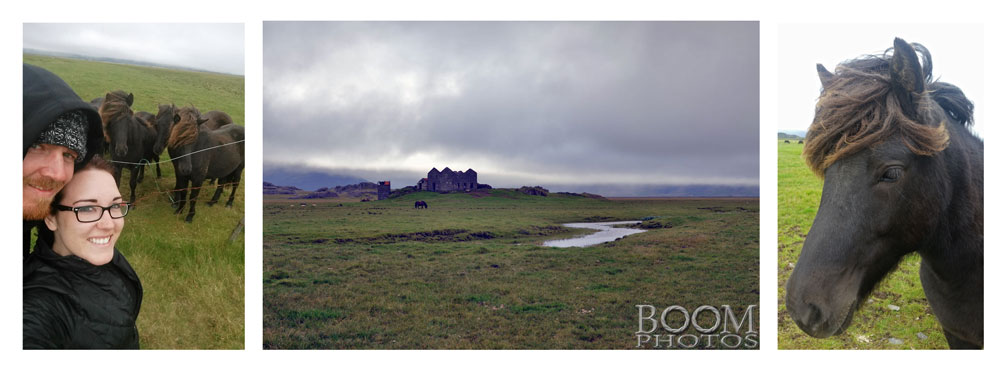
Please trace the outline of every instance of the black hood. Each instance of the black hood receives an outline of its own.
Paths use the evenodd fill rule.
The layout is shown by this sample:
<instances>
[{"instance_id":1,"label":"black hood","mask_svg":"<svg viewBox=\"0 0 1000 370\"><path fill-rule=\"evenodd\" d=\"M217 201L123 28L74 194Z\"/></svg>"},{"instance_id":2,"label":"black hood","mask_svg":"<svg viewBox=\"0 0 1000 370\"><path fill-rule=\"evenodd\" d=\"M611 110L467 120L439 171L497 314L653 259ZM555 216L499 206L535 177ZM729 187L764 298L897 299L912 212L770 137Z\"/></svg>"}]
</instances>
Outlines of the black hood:
<instances>
[{"instance_id":1,"label":"black hood","mask_svg":"<svg viewBox=\"0 0 1000 370\"><path fill-rule=\"evenodd\" d=\"M83 101L64 81L54 74L42 68L27 64L23 64L23 144L22 159L32 144L36 142L46 127L62 114L74 110L79 110L87 117L89 124L87 143L87 152L83 160L77 164L78 167L87 162L91 156L102 151L103 143L103 130L99 113L88 103Z\"/></svg>"}]
</instances>

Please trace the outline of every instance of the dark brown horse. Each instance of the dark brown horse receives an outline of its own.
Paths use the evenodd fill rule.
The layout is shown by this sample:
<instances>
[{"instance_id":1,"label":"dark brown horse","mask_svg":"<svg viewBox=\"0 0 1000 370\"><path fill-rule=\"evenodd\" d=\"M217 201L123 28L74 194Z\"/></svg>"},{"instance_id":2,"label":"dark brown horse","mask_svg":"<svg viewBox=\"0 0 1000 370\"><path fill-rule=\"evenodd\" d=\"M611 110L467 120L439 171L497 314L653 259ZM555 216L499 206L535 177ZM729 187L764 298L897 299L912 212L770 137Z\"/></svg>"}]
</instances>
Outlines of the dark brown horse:
<instances>
[{"instance_id":1,"label":"dark brown horse","mask_svg":"<svg viewBox=\"0 0 1000 370\"><path fill-rule=\"evenodd\" d=\"M225 185L232 185L232 191L226 206L231 208L244 166L244 128L238 125L227 125L217 130L210 130L202 125L205 121L201 119L198 110L192 107L184 107L176 111L167 146L174 165L177 180L174 193L177 214L182 213L186 201L190 203L190 208L185 221L191 222L195 215L196 201L204 181L208 178L219 178L216 192L209 204L210 206L217 202ZM190 186L190 198L186 200L188 192Z\"/></svg>"},{"instance_id":2,"label":"dark brown horse","mask_svg":"<svg viewBox=\"0 0 1000 370\"><path fill-rule=\"evenodd\" d=\"M817 65L823 91L817 103L815 118L808 131L803 154L812 170L825 179L819 208L787 286L786 306L795 323L809 335L822 338L841 333L849 326L853 315L873 289L908 253L921 255L920 279L926 296L951 348L981 348L983 344L983 142L967 127L973 123L973 105L957 86L933 80L931 54L920 44L909 44L897 38L890 53L849 61L838 66L834 74Z\"/></svg>"},{"instance_id":3,"label":"dark brown horse","mask_svg":"<svg viewBox=\"0 0 1000 370\"><path fill-rule=\"evenodd\" d=\"M146 121L136 117L130 107L134 96L117 90L106 95L99 110L102 119L106 143L110 143L109 148L112 160L115 165L114 179L119 185L123 168L131 171L130 180L130 202L134 202L136 184L142 176L143 167L141 161L149 158L149 154L156 138L156 134L152 126Z\"/></svg>"}]
</instances>

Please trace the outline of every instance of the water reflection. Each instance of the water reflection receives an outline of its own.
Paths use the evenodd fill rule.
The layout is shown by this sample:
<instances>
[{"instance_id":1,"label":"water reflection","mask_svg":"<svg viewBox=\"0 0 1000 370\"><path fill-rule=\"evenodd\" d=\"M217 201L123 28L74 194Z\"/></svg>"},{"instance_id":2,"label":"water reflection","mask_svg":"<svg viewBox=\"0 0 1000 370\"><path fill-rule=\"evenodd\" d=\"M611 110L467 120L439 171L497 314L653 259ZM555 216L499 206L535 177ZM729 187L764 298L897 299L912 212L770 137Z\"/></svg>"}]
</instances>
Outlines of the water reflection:
<instances>
[{"instance_id":1,"label":"water reflection","mask_svg":"<svg viewBox=\"0 0 1000 370\"><path fill-rule=\"evenodd\" d=\"M624 228L617 228L612 226L616 225L637 224L642 221L619 221L617 222L570 223L562 225L571 228L582 228L599 230L595 233L571 239L552 240L544 242L543 246L560 247L585 247L615 240L628 235L644 232L647 230Z\"/></svg>"}]
</instances>

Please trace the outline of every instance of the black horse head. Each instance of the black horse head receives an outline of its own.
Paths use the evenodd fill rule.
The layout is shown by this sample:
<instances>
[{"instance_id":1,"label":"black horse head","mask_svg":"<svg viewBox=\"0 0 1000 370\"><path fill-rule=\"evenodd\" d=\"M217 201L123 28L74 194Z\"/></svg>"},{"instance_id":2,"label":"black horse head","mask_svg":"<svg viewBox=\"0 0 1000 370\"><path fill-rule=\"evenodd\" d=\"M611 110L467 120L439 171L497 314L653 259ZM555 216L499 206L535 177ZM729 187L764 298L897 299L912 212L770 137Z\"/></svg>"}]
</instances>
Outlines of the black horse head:
<instances>
[{"instance_id":1,"label":"black horse head","mask_svg":"<svg viewBox=\"0 0 1000 370\"><path fill-rule=\"evenodd\" d=\"M948 238L956 206L957 190L966 191L972 166L951 142L970 136L964 126L971 123L972 105L957 88L949 84L931 81L931 55L919 44L909 44L897 37L891 56L872 56L841 64L835 74L817 65L823 92L817 104L816 115L808 133L803 155L813 171L825 178L820 206L787 286L786 306L796 324L809 335L822 338L841 333L848 327L854 312L875 287L898 263L904 255L914 252L924 253L935 249ZM923 68L917 52L923 56Z\"/></svg>"},{"instance_id":2,"label":"black horse head","mask_svg":"<svg viewBox=\"0 0 1000 370\"><path fill-rule=\"evenodd\" d=\"M157 113L154 120L154 124L157 134L157 139L153 148L153 152L159 155L166 147L172 125L174 124L174 118L177 108L174 104L159 104Z\"/></svg>"},{"instance_id":3,"label":"black horse head","mask_svg":"<svg viewBox=\"0 0 1000 370\"><path fill-rule=\"evenodd\" d=\"M122 91L114 91L106 94L99 109L103 124L105 133L105 139L110 145L113 154L119 157L124 157L129 152L128 144L130 125L133 119L134 114L130 107L134 99L133 94L129 93L127 95Z\"/></svg>"}]
</instances>

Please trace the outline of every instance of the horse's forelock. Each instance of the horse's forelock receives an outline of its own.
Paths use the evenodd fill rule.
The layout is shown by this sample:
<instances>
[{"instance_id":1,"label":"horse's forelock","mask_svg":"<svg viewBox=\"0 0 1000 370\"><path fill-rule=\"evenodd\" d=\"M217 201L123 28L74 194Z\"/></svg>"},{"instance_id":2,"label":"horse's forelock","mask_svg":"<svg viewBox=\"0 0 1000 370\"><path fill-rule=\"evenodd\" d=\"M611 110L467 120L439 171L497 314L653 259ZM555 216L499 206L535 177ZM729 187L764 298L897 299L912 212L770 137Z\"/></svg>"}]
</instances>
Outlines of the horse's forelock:
<instances>
[{"instance_id":1,"label":"horse's forelock","mask_svg":"<svg viewBox=\"0 0 1000 370\"><path fill-rule=\"evenodd\" d=\"M825 169L840 159L882 142L893 136L900 135L910 150L919 155L932 155L947 147L948 135L943 116L936 114L932 104L940 102L933 90L926 92L917 100L919 116L916 120L903 114L903 108L893 93L889 73L889 55L877 56L868 56L840 64L834 76L824 90L817 103L816 116L808 131L803 156L810 167L816 174L822 177ZM921 46L916 50L923 55L927 64L924 68L925 78L930 79L930 54ZM940 82L929 85L932 89Z\"/></svg>"},{"instance_id":2,"label":"horse's forelock","mask_svg":"<svg viewBox=\"0 0 1000 370\"><path fill-rule=\"evenodd\" d=\"M193 143L196 139L198 134L198 129L197 120L200 115L196 109L192 107L186 107L180 109L177 113L181 119L172 128L169 136L167 145L171 148L175 148Z\"/></svg>"},{"instance_id":3,"label":"horse's forelock","mask_svg":"<svg viewBox=\"0 0 1000 370\"><path fill-rule=\"evenodd\" d=\"M108 127L111 123L124 118L133 116L133 112L126 102L117 100L110 100L106 99L99 108L99 114L101 117L105 140L105 141L110 142L109 130Z\"/></svg>"}]
</instances>

